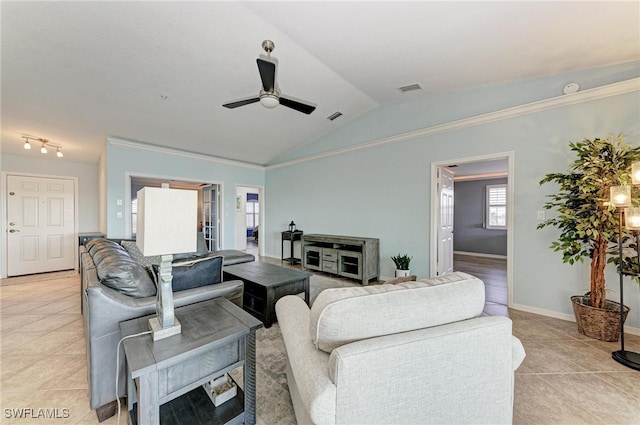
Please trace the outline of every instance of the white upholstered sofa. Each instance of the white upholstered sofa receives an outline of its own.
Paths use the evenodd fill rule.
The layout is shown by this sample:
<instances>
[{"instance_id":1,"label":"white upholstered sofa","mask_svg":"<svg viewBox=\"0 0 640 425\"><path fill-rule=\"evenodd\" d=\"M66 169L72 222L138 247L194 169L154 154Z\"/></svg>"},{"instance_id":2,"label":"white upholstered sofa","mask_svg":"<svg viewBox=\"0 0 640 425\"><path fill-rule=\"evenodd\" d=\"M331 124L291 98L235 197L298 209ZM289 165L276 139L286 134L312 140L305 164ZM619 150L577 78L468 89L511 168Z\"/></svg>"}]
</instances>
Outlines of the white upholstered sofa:
<instances>
[{"instance_id":1,"label":"white upholstered sofa","mask_svg":"<svg viewBox=\"0 0 640 425\"><path fill-rule=\"evenodd\" d=\"M484 304L484 283L478 279L465 273L450 273L439 277L391 285L373 285L362 287L329 289L321 292L310 310L300 297L288 296L277 301L276 310L287 353L287 379L298 424L489 424L509 424L512 420L514 385L514 372L526 355L520 341L512 335L510 318L481 316Z\"/></svg>"}]
</instances>

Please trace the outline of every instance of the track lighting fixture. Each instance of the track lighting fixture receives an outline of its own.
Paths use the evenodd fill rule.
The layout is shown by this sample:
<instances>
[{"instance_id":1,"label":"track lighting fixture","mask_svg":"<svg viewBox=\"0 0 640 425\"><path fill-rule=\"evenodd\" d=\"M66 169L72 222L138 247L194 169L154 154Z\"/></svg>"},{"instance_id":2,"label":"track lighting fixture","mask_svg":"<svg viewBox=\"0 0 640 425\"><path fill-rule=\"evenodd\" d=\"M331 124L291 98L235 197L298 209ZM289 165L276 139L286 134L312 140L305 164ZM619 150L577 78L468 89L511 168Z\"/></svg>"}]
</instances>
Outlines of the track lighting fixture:
<instances>
[{"instance_id":1,"label":"track lighting fixture","mask_svg":"<svg viewBox=\"0 0 640 425\"><path fill-rule=\"evenodd\" d=\"M51 147L56 148L56 156L60 158L64 156L62 152L62 146L55 144L51 143L49 140L41 138L36 138L28 136L20 136L25 140L23 146L25 150L30 150L31 148L30 140L36 141L41 143L40 153L47 154L48 152L47 146Z\"/></svg>"}]
</instances>

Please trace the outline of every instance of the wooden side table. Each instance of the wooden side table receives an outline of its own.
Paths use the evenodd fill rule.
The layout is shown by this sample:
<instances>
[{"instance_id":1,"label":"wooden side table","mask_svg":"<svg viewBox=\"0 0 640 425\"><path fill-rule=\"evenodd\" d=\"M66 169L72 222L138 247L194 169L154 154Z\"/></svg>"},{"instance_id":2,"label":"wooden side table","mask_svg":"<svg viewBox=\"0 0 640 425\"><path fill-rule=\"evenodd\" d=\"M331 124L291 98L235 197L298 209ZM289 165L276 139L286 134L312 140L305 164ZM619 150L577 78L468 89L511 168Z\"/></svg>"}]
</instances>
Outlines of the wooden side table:
<instances>
[{"instance_id":1,"label":"wooden side table","mask_svg":"<svg viewBox=\"0 0 640 425\"><path fill-rule=\"evenodd\" d=\"M225 298L221 297L175 309L175 316L182 324L182 333L165 339L154 342L149 334L125 339L123 343L127 367L127 397L130 423L145 425L167 423L200 424L199 418L207 417L207 423L243 424L256 424L255 371L255 331L263 326L261 322ZM240 366L244 367L244 392L239 390L236 397L216 408L210 400L201 385ZM120 323L122 336L133 335L148 330L147 322L150 315Z\"/></svg>"},{"instance_id":2,"label":"wooden side table","mask_svg":"<svg viewBox=\"0 0 640 425\"><path fill-rule=\"evenodd\" d=\"M293 231L283 231L281 235L281 262L288 261L291 265L295 265L297 263L301 263L302 259L302 245L301 248L301 253L299 258L294 256L294 245L295 241L301 241L302 239L303 231L299 230ZM285 241L290 241L290 256L286 258L284 256L284 245Z\"/></svg>"}]
</instances>

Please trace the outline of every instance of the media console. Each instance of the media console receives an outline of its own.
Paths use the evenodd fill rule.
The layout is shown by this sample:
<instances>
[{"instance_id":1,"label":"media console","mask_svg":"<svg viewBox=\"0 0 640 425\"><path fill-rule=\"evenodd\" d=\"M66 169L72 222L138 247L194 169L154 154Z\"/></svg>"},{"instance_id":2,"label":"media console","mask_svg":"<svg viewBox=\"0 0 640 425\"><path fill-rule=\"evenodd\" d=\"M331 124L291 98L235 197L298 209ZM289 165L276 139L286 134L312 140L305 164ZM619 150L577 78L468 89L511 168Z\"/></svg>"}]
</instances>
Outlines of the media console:
<instances>
[{"instance_id":1,"label":"media console","mask_svg":"<svg viewBox=\"0 0 640 425\"><path fill-rule=\"evenodd\" d=\"M317 270L349 278L360 280L366 286L370 280L379 278L379 239L370 238L316 234L306 234L302 236L303 250L303 269Z\"/></svg>"}]
</instances>

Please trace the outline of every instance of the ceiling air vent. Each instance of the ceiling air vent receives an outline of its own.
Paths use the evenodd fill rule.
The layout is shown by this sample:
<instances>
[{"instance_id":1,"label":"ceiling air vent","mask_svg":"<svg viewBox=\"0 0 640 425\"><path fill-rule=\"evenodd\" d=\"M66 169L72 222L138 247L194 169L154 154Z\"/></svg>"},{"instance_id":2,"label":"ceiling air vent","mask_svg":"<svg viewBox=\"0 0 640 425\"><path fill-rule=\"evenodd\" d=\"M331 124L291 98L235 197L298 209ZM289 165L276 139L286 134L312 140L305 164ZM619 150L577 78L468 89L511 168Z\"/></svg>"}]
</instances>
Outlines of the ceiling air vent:
<instances>
[{"instance_id":1,"label":"ceiling air vent","mask_svg":"<svg viewBox=\"0 0 640 425\"><path fill-rule=\"evenodd\" d=\"M328 120L332 121L343 115L341 112L338 111L327 117Z\"/></svg>"},{"instance_id":2,"label":"ceiling air vent","mask_svg":"<svg viewBox=\"0 0 640 425\"><path fill-rule=\"evenodd\" d=\"M418 84L413 84L409 85L397 88L403 93L406 93L412 91L418 90L422 90L422 87Z\"/></svg>"}]
</instances>

